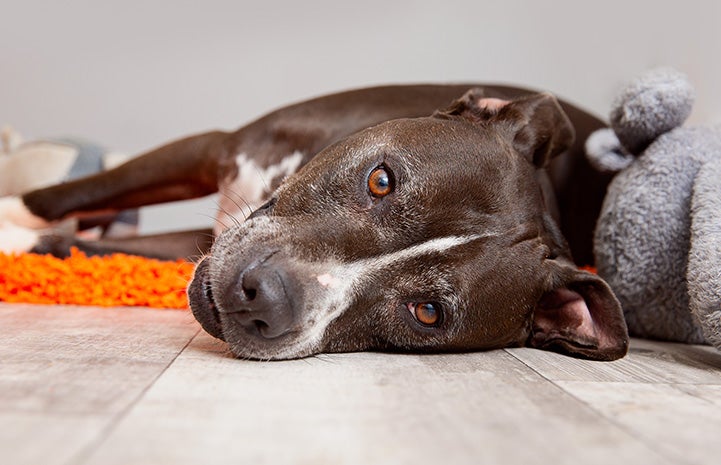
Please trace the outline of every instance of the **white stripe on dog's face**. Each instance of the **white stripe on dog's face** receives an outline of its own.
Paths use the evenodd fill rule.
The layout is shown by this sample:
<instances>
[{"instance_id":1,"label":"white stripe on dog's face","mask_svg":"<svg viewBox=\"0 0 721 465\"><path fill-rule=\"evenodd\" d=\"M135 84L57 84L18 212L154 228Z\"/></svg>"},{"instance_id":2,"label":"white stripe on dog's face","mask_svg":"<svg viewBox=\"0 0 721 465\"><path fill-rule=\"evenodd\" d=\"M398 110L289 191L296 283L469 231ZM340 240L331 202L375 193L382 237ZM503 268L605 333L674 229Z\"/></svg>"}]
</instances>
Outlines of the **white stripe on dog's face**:
<instances>
[{"instance_id":1,"label":"white stripe on dog's face","mask_svg":"<svg viewBox=\"0 0 721 465\"><path fill-rule=\"evenodd\" d=\"M314 352L320 343L328 326L348 309L355 299L355 293L362 289L365 280L386 267L425 255L445 252L478 239L498 235L492 232L484 234L435 238L419 244L394 252L345 264L332 264L326 272L316 275L315 279L322 289L316 302L307 302L306 315L302 337L273 354L272 358L290 358L304 356Z\"/></svg>"},{"instance_id":2,"label":"white stripe on dog's face","mask_svg":"<svg viewBox=\"0 0 721 465\"><path fill-rule=\"evenodd\" d=\"M451 236L431 239L425 242L394 252L369 259L362 260L355 263L360 263L364 264L366 269L378 269L391 264L434 253L441 253L449 250L455 247L466 244L477 239L496 236L496 233L489 232L485 234L480 234L460 236Z\"/></svg>"}]
</instances>

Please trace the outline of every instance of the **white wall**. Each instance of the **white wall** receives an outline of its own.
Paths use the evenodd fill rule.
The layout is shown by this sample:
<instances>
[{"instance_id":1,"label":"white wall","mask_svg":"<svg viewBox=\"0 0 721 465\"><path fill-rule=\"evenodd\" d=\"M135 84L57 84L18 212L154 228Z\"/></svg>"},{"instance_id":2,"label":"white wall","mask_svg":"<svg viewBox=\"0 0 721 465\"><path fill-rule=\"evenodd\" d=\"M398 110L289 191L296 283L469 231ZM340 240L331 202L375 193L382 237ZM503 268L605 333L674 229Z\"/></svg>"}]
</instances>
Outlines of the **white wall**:
<instances>
[{"instance_id":1,"label":"white wall","mask_svg":"<svg viewBox=\"0 0 721 465\"><path fill-rule=\"evenodd\" d=\"M92 139L118 150L136 153L176 137L213 128L233 129L269 110L300 99L346 88L393 82L466 81L502 81L550 90L605 117L614 94L624 81L643 70L658 65L672 65L690 75L699 95L691 121L695 123L721 123L721 2L713 0L687 0L683 2L612 0L588 2L579 0L519 1L450 0L421 2L382 0L343 1L127 0L117 2L72 0L68 1L0 0L0 125L11 124L28 137L76 135ZM144 213L147 231L172 229L189 219L196 224L209 224L213 202L183 204L180 209L154 208Z\"/></svg>"}]
</instances>

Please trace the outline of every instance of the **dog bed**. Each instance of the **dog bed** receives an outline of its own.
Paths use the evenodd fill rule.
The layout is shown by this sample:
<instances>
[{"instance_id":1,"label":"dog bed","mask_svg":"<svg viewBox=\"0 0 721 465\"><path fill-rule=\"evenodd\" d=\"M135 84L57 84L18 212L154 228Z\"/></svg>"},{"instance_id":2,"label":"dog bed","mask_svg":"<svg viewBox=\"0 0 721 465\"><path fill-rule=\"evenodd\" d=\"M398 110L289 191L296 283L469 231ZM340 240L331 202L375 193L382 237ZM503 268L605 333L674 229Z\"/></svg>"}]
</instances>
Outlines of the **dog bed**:
<instances>
[{"instance_id":1,"label":"dog bed","mask_svg":"<svg viewBox=\"0 0 721 465\"><path fill-rule=\"evenodd\" d=\"M185 290L194 268L194 264L181 260L169 262L122 254L115 254L103 257L89 257L75 248L69 258L61 259L49 255L27 254L12 255L0 254L0 301L19 303L86 305L99 306L141 306L159 308L187 309L188 305Z\"/></svg>"}]
</instances>

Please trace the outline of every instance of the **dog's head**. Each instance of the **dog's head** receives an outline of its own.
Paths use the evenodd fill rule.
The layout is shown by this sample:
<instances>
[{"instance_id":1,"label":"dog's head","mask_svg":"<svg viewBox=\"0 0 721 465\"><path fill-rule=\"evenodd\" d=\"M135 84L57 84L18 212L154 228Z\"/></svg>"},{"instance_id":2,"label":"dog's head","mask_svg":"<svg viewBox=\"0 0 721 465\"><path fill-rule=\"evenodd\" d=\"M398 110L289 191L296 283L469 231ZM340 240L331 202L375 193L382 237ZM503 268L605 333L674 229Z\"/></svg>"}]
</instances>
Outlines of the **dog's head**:
<instances>
[{"instance_id":1,"label":"dog's head","mask_svg":"<svg viewBox=\"0 0 721 465\"><path fill-rule=\"evenodd\" d=\"M567 148L573 138L573 128L553 96L542 94L511 101L485 99L471 91L448 109L426 118L389 121L358 133L325 149L277 190L269 201L243 223L219 235L210 255L200 262L188 291L193 312L207 332L226 341L237 356L256 359L296 358L323 352L371 350L450 351L526 346L554 350L590 359L613 360L626 354L628 338L620 306L605 282L594 275L577 269L569 259L566 243L546 209L536 172L552 157Z\"/></svg>"}]
</instances>

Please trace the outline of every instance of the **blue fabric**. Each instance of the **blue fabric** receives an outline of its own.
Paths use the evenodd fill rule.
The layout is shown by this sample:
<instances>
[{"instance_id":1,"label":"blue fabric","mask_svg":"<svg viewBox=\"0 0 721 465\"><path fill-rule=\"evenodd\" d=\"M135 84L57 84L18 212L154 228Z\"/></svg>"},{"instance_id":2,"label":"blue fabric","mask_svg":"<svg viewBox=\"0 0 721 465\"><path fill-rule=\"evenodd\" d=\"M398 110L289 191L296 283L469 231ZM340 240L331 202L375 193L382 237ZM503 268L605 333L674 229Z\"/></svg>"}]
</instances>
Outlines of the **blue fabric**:
<instances>
[{"instance_id":1,"label":"blue fabric","mask_svg":"<svg viewBox=\"0 0 721 465\"><path fill-rule=\"evenodd\" d=\"M106 150L102 147L91 142L77 139L64 139L63 138L50 141L71 146L78 150L78 154L74 162L69 171L66 175L64 181L67 181L98 173L104 169L104 157Z\"/></svg>"}]
</instances>

